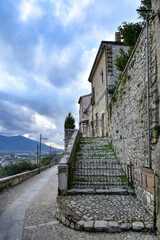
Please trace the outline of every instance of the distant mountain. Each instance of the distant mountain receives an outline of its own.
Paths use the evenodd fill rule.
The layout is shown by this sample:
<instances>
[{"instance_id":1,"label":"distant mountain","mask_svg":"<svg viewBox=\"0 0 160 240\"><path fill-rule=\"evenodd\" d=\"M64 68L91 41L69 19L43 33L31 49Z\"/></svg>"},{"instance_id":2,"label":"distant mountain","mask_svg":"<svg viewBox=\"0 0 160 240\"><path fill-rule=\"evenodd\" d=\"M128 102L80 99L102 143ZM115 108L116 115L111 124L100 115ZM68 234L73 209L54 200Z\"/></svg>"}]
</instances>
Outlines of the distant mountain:
<instances>
[{"instance_id":1,"label":"distant mountain","mask_svg":"<svg viewBox=\"0 0 160 240\"><path fill-rule=\"evenodd\" d=\"M0 135L0 152L21 152L36 153L37 149L37 144L40 142L32 140L28 138L21 136L14 136L8 137ZM44 152L48 152L50 151L50 147L42 143L41 146L41 151ZM54 148L52 146L52 151L61 152L63 152L64 151L56 148Z\"/></svg>"}]
</instances>

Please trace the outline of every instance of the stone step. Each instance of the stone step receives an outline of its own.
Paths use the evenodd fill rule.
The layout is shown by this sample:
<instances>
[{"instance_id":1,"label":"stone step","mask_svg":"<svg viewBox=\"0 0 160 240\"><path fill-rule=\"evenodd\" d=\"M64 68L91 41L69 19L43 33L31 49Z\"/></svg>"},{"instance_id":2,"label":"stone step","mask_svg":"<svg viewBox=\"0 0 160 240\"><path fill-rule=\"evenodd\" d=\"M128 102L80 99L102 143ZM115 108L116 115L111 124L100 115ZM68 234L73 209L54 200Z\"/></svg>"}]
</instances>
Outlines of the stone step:
<instances>
[{"instance_id":1,"label":"stone step","mask_svg":"<svg viewBox=\"0 0 160 240\"><path fill-rule=\"evenodd\" d=\"M79 167L86 167L91 169L92 168L103 167L105 169L109 169L107 168L111 169L112 167L112 169L119 168L117 169L122 169L121 165L115 160L113 161L106 161L106 158L105 160L93 161L94 160L88 161L81 161L81 160L76 162L73 166L74 168ZM110 160L109 158L108 160Z\"/></svg>"},{"instance_id":2,"label":"stone step","mask_svg":"<svg viewBox=\"0 0 160 240\"><path fill-rule=\"evenodd\" d=\"M109 187L111 188L103 189L94 189L90 188L86 189L84 188L80 189L76 188L73 188L67 191L67 192L69 195L80 194L102 194L107 195L105 194L110 195L110 194L117 195L135 195L135 194L134 190L133 190L129 188L123 188Z\"/></svg>"},{"instance_id":3,"label":"stone step","mask_svg":"<svg viewBox=\"0 0 160 240\"><path fill-rule=\"evenodd\" d=\"M119 184L116 183L118 182L72 182L72 188L83 189L83 188L86 189L107 189L111 187L117 187L115 188L120 187L128 187L128 182L119 182Z\"/></svg>"},{"instance_id":4,"label":"stone step","mask_svg":"<svg viewBox=\"0 0 160 240\"><path fill-rule=\"evenodd\" d=\"M78 171L74 174L74 178L78 179L79 178L86 177L88 179L93 177L97 178L100 177L106 179L106 180L112 178L118 178L122 177L122 178L126 177L125 175L120 172L117 173L117 175L110 173L110 175L105 175L100 173L99 171L99 173L95 172L97 173L91 172L91 173Z\"/></svg>"},{"instance_id":5,"label":"stone step","mask_svg":"<svg viewBox=\"0 0 160 240\"><path fill-rule=\"evenodd\" d=\"M116 159L117 158L113 155L115 154L101 154L87 153L77 153L76 155L77 157L80 156L88 157L98 159L99 158L103 158L104 159L112 157Z\"/></svg>"},{"instance_id":6,"label":"stone step","mask_svg":"<svg viewBox=\"0 0 160 240\"><path fill-rule=\"evenodd\" d=\"M115 158L114 155L112 158L111 156L99 157L88 156L82 155L77 155L76 158L76 160L80 159L87 160L85 161L90 160L91 160L91 159L96 161L97 160L104 160L102 161L107 160L105 161L111 160L115 160L117 162L116 156Z\"/></svg>"},{"instance_id":7,"label":"stone step","mask_svg":"<svg viewBox=\"0 0 160 240\"><path fill-rule=\"evenodd\" d=\"M71 170L72 181L70 183L71 187L83 189L95 188L101 188L99 189L107 188L111 186L115 187L120 186L128 187L128 182L124 173L121 166L117 160L115 154L112 149L112 148L108 143L106 138L82 138L78 145L76 149L76 160L74 164L70 170Z\"/></svg>"}]
</instances>

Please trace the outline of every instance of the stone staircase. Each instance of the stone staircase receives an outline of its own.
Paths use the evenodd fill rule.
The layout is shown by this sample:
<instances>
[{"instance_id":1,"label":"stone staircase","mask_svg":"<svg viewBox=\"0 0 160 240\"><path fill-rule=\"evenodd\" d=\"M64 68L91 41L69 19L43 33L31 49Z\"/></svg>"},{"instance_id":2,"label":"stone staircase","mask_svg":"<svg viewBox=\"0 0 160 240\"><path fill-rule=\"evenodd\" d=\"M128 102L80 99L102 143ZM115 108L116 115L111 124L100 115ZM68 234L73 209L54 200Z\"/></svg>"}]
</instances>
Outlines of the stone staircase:
<instances>
[{"instance_id":1,"label":"stone staircase","mask_svg":"<svg viewBox=\"0 0 160 240\"><path fill-rule=\"evenodd\" d=\"M73 164L70 168L70 183L69 181L70 188L67 193L107 193L122 194L135 193L128 186L128 181L126 175L122 169L122 168L116 157L114 152L110 144L108 143L107 138L102 138L96 137L98 138L81 138L78 145L77 144L75 159Z\"/></svg>"},{"instance_id":2,"label":"stone staircase","mask_svg":"<svg viewBox=\"0 0 160 240\"><path fill-rule=\"evenodd\" d=\"M81 138L77 146L76 151L75 158L72 164L69 168L69 188L67 196L61 196L57 197L57 208L56 215L57 219L65 225L76 230L95 232L118 233L126 231L134 232L138 231L150 232L154 230L153 225L153 218L142 205L135 195L133 197L134 191L128 187L128 181L126 175L121 166L111 146L108 142L106 138Z\"/></svg>"}]
</instances>

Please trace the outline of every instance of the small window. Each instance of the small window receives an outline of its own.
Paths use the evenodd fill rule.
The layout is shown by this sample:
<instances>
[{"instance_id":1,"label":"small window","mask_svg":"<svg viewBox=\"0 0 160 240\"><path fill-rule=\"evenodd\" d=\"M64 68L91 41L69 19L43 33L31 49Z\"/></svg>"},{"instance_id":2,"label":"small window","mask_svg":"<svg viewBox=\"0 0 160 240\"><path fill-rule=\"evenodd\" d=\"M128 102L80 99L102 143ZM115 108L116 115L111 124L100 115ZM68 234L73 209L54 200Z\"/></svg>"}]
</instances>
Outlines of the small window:
<instances>
[{"instance_id":1,"label":"small window","mask_svg":"<svg viewBox=\"0 0 160 240\"><path fill-rule=\"evenodd\" d=\"M93 86L92 91L92 102L91 100L93 106L95 103L95 88Z\"/></svg>"},{"instance_id":2,"label":"small window","mask_svg":"<svg viewBox=\"0 0 160 240\"><path fill-rule=\"evenodd\" d=\"M98 113L95 114L96 120L96 128L98 128Z\"/></svg>"},{"instance_id":3,"label":"small window","mask_svg":"<svg viewBox=\"0 0 160 240\"><path fill-rule=\"evenodd\" d=\"M103 72L101 72L100 77L100 84L104 83L103 82Z\"/></svg>"}]
</instances>

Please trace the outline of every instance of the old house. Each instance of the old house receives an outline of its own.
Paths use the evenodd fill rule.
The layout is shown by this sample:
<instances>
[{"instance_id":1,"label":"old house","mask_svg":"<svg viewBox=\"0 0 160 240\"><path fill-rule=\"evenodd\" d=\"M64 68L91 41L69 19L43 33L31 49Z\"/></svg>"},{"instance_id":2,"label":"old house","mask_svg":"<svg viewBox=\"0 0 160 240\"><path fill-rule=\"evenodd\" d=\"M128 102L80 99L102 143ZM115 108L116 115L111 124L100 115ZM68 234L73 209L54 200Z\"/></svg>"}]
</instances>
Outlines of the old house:
<instances>
[{"instance_id":1,"label":"old house","mask_svg":"<svg viewBox=\"0 0 160 240\"><path fill-rule=\"evenodd\" d=\"M102 41L101 43L91 70L88 80L91 84L91 103L85 111L83 107L84 103L89 95L80 97L79 101L80 107L80 128L83 133L82 125L86 124L87 128L85 126L84 128L86 132L84 136L91 136L95 137L100 136L106 136L108 132L108 115L107 111L110 100L111 93L115 86L116 85L119 73L115 65L115 60L119 53L120 48L122 48L126 51L128 51L128 47L124 46L120 39L120 34L116 32L115 37L115 41Z\"/></svg>"}]
</instances>

